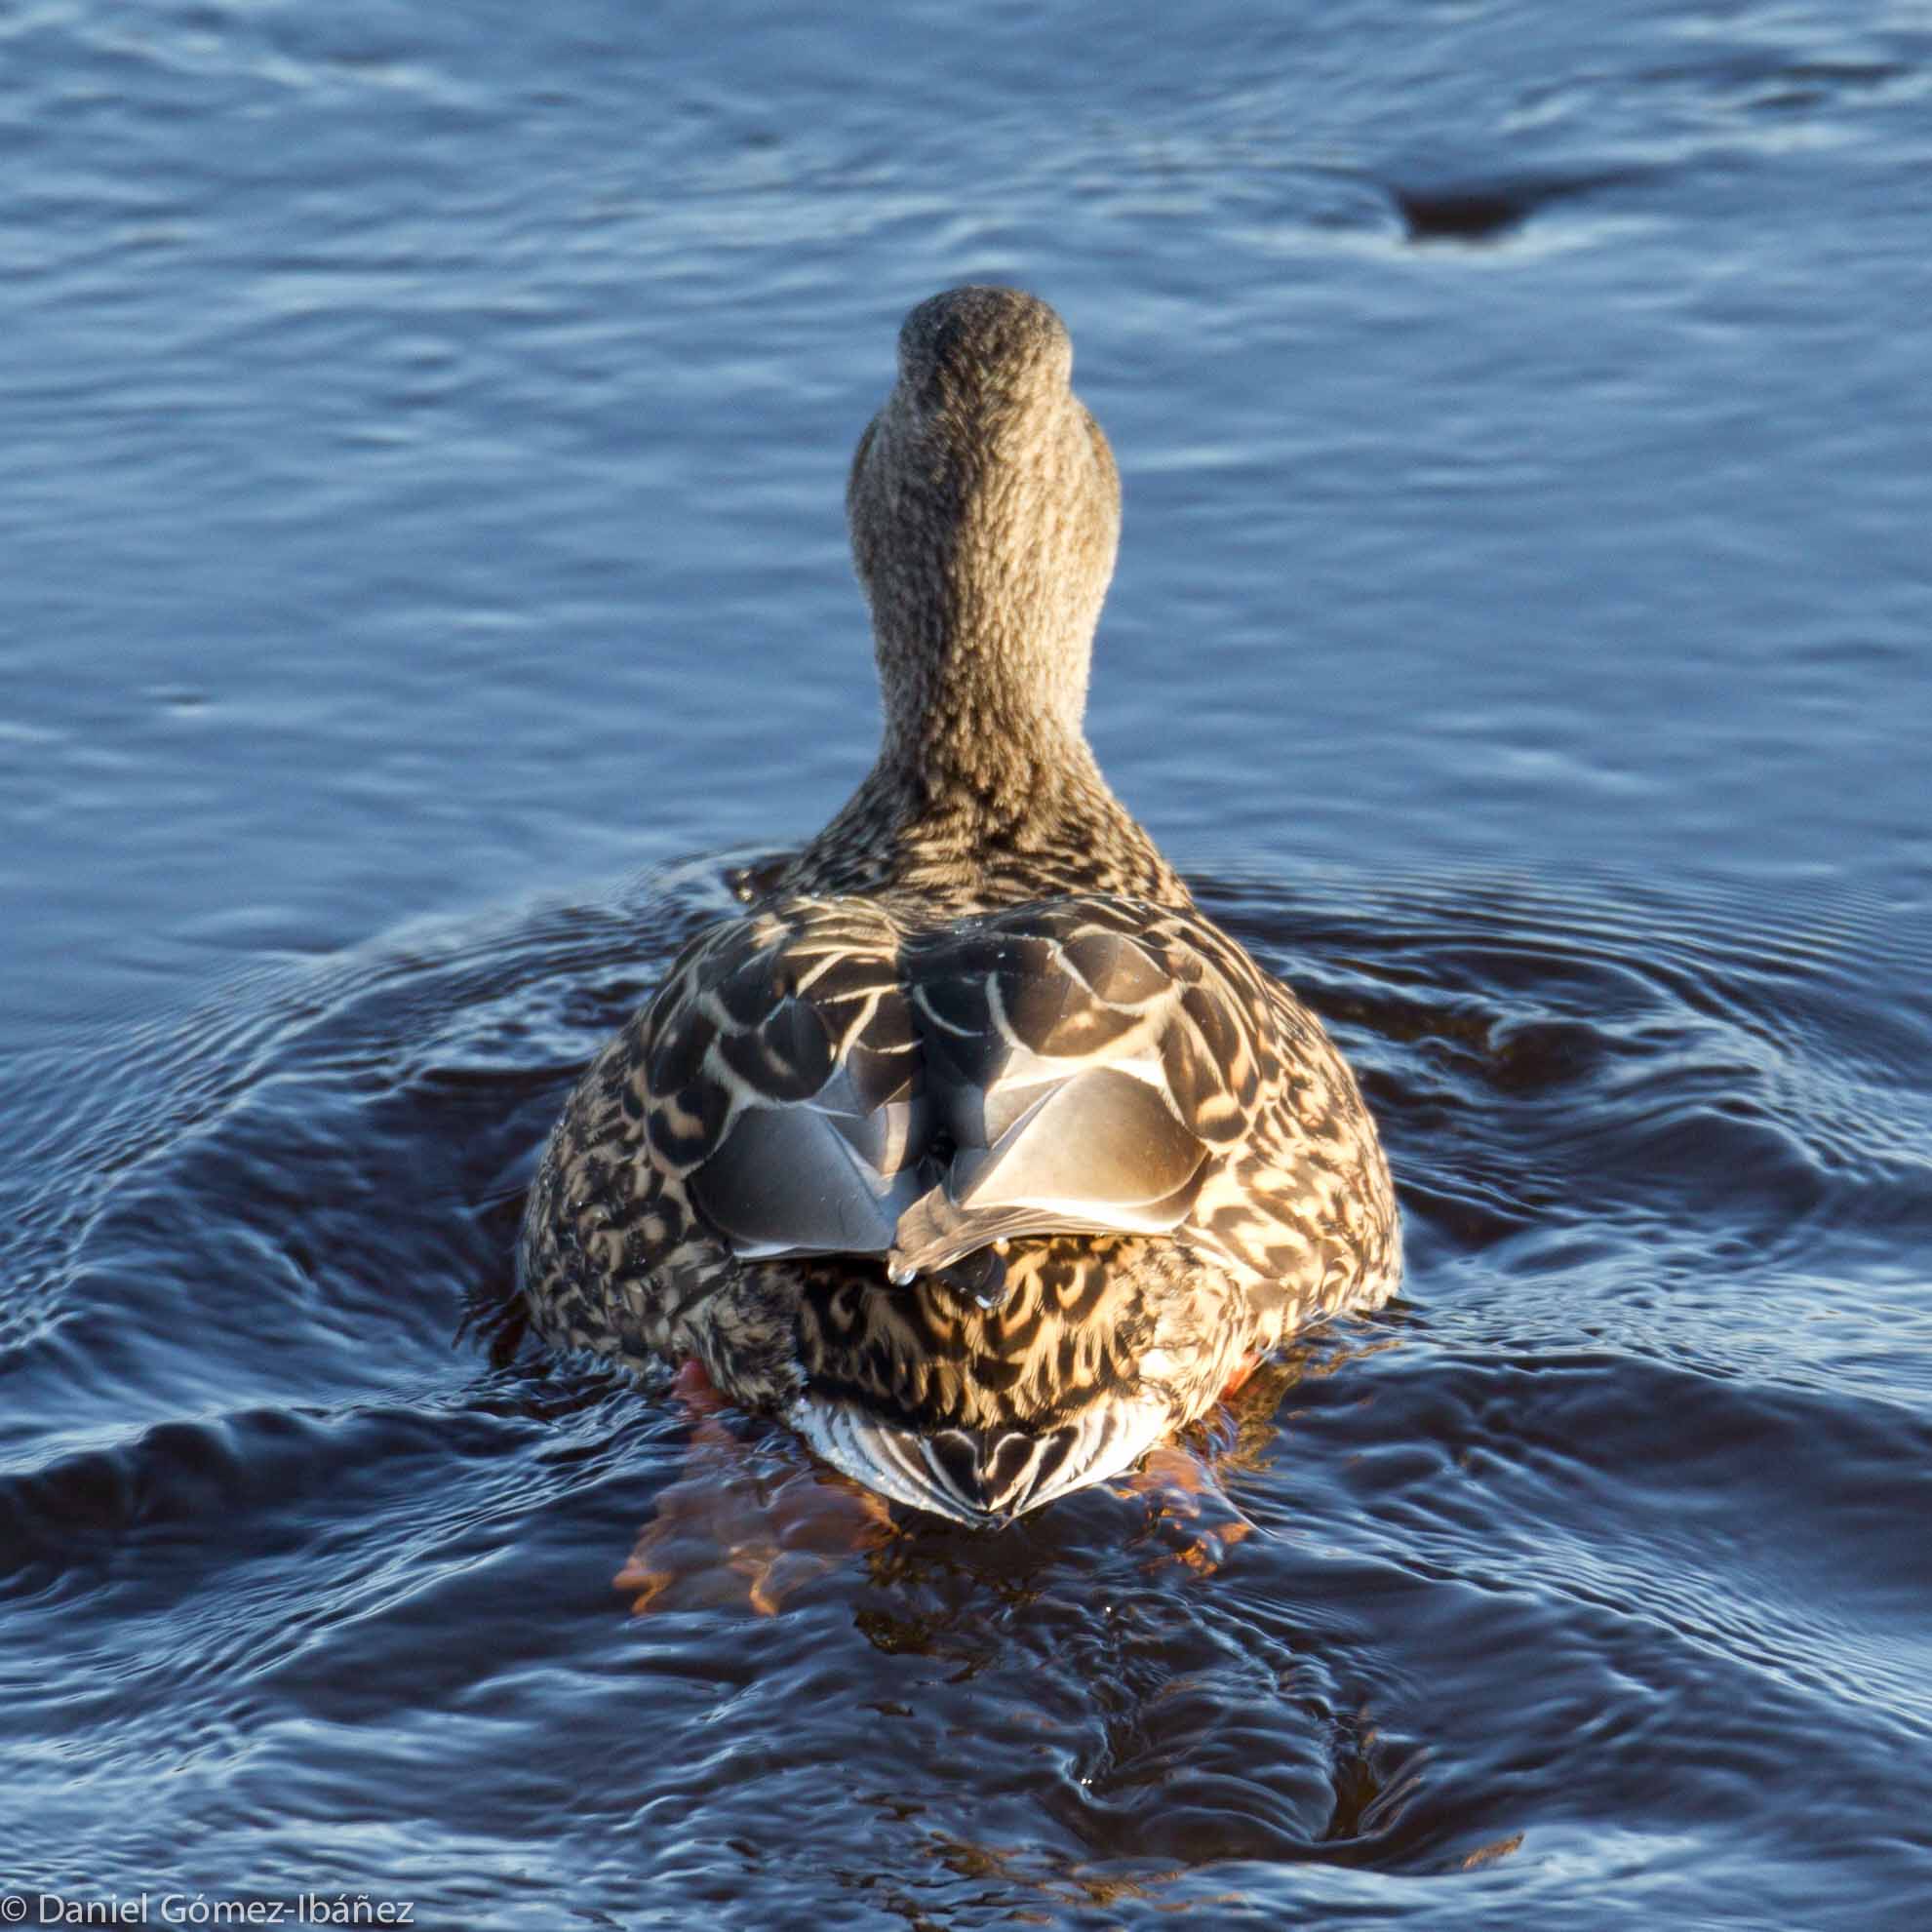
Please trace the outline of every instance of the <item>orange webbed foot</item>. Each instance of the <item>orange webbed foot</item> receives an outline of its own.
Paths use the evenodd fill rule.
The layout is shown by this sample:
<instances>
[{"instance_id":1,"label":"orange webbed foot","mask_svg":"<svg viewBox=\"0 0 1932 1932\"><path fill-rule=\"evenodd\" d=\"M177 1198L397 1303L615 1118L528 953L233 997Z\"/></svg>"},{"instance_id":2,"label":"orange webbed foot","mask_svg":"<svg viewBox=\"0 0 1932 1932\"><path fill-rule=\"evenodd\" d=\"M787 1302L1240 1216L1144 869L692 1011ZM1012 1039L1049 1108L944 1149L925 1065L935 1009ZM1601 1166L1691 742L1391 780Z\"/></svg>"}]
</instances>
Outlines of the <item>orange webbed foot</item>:
<instances>
[{"instance_id":1,"label":"orange webbed foot","mask_svg":"<svg viewBox=\"0 0 1932 1932\"><path fill-rule=\"evenodd\" d=\"M1227 1402L1244 1387L1264 1359L1259 1353L1247 1355L1237 1367L1222 1392L1220 1400Z\"/></svg>"},{"instance_id":2,"label":"orange webbed foot","mask_svg":"<svg viewBox=\"0 0 1932 1932\"><path fill-rule=\"evenodd\" d=\"M722 1417L728 1405L697 1361L681 1366L672 1389L695 1423L684 1472L658 1495L653 1514L612 1586L631 1596L634 1614L657 1607L726 1606L740 1601L760 1615L773 1615L792 1593L857 1554L879 1547L890 1533L889 1511L884 1500L816 1465L772 1472L768 1458L739 1442Z\"/></svg>"},{"instance_id":3,"label":"orange webbed foot","mask_svg":"<svg viewBox=\"0 0 1932 1932\"><path fill-rule=\"evenodd\" d=\"M1254 1529L1224 1493L1207 1463L1189 1449L1174 1444L1161 1444L1149 1452L1138 1469L1116 1487L1148 1500L1151 1507L1147 1534L1174 1545L1145 1566L1151 1569L1178 1562L1205 1576L1220 1568L1232 1549Z\"/></svg>"}]
</instances>

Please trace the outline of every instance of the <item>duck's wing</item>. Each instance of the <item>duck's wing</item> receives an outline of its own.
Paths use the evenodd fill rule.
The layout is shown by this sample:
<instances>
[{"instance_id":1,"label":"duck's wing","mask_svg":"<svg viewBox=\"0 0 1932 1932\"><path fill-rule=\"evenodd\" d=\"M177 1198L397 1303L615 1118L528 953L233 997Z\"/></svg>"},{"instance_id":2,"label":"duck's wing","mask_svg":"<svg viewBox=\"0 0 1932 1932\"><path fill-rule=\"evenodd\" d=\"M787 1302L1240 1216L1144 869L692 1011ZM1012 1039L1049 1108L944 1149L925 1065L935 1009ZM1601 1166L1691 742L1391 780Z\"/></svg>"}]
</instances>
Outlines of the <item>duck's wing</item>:
<instances>
[{"instance_id":1,"label":"duck's wing","mask_svg":"<svg viewBox=\"0 0 1932 1932\"><path fill-rule=\"evenodd\" d=\"M713 927L688 948L646 1011L634 1093L652 1162L678 1184L704 1222L743 1260L833 1253L882 1254L889 1248L900 1216L923 1191L919 1168L928 1134L917 1035L898 968L899 929L864 901L796 901Z\"/></svg>"},{"instance_id":2,"label":"duck's wing","mask_svg":"<svg viewBox=\"0 0 1932 1932\"><path fill-rule=\"evenodd\" d=\"M1200 935L1213 930L1188 914L1093 897L1022 906L907 937L881 906L862 900L789 900L705 934L683 956L647 1014L637 1097L653 1161L679 1183L705 1223L744 1260L831 1253L883 1256L895 1277L939 1270L999 1240L1037 1233L1163 1233L1185 1220L1207 1170L1248 1131L1260 1083L1256 1002Z\"/></svg>"},{"instance_id":3,"label":"duck's wing","mask_svg":"<svg viewBox=\"0 0 1932 1932\"><path fill-rule=\"evenodd\" d=\"M888 1263L896 1273L935 1271L1001 1238L1048 1233L1163 1233L1186 1220L1210 1166L1246 1134L1258 1096L1256 1011L1195 936L1204 923L1132 901L1097 897L1022 906L910 940L904 951L905 982L922 1046L935 1160L933 1181L900 1216Z\"/></svg>"}]
</instances>

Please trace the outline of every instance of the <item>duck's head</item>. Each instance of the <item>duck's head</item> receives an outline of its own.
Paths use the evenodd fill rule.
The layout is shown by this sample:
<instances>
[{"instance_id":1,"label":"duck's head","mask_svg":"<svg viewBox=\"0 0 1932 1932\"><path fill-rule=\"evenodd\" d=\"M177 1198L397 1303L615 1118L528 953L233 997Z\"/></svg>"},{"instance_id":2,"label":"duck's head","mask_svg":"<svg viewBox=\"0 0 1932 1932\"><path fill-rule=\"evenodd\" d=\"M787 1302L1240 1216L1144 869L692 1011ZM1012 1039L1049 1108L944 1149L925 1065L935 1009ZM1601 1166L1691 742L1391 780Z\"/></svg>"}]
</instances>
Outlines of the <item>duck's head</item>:
<instances>
[{"instance_id":1,"label":"duck's head","mask_svg":"<svg viewBox=\"0 0 1932 1932\"><path fill-rule=\"evenodd\" d=\"M1115 562L1120 521L1120 480L1106 437L1071 388L1072 343L1056 312L1038 297L1004 287L965 287L935 296L911 311L898 334L898 380L857 446L847 494L855 564L870 606L885 704L887 757L918 759L948 745L1081 740L1092 637Z\"/></svg>"}]
</instances>

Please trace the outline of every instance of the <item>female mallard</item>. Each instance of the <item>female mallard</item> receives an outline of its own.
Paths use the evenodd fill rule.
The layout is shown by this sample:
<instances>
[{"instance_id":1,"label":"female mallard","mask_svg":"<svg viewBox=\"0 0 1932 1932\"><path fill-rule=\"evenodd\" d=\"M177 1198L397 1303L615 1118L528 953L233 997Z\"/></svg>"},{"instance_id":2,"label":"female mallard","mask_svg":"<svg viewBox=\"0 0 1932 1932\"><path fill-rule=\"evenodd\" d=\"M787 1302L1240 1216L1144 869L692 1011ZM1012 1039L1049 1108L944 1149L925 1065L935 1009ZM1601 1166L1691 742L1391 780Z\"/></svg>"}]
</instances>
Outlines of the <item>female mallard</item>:
<instances>
[{"instance_id":1,"label":"female mallard","mask_svg":"<svg viewBox=\"0 0 1932 1932\"><path fill-rule=\"evenodd\" d=\"M1024 293L974 286L925 301L900 330L897 384L858 444L847 493L853 551L873 621L886 722L876 767L822 834L771 875L751 910L705 929L677 958L663 986L584 1075L549 1141L526 1210L519 1265L537 1323L550 1340L643 1361L694 1359L739 1403L781 1413L828 1462L887 1496L972 1523L1011 1517L1123 1471L1161 1438L1207 1409L1253 1358L1313 1318L1385 1301L1400 1273L1397 1212L1383 1152L1353 1077L1314 1016L1212 923L1105 783L1083 733L1091 640L1116 557L1120 483L1107 440L1071 389L1072 343L1056 313Z\"/></svg>"}]
</instances>

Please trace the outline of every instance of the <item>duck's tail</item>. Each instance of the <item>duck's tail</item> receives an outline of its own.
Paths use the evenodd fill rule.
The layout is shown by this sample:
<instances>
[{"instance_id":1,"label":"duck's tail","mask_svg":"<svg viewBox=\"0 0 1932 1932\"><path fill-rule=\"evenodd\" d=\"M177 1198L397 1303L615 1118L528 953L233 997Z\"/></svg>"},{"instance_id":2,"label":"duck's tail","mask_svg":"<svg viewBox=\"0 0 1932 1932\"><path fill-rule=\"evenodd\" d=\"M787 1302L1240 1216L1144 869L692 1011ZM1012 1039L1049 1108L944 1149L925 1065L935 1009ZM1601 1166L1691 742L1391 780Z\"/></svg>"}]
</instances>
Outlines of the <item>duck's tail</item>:
<instances>
[{"instance_id":1,"label":"duck's tail","mask_svg":"<svg viewBox=\"0 0 1932 1932\"><path fill-rule=\"evenodd\" d=\"M977 1527L999 1526L1070 1491L1120 1475L1170 1431L1175 1419L1170 1404L1148 1397L1103 1397L1064 1423L1029 1430L1016 1427L919 1429L887 1421L851 1402L805 1396L794 1404L788 1420L821 1457L848 1476L893 1500Z\"/></svg>"}]
</instances>

